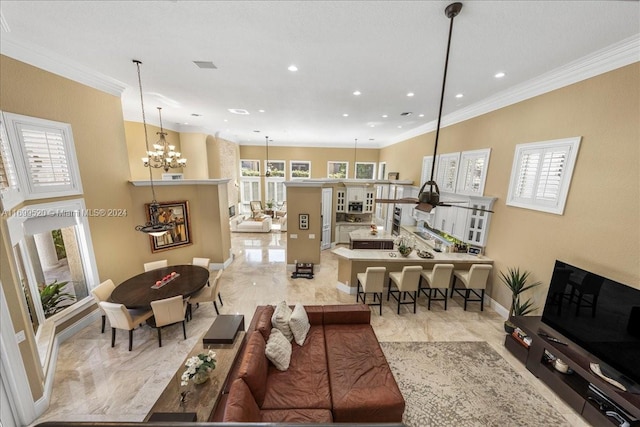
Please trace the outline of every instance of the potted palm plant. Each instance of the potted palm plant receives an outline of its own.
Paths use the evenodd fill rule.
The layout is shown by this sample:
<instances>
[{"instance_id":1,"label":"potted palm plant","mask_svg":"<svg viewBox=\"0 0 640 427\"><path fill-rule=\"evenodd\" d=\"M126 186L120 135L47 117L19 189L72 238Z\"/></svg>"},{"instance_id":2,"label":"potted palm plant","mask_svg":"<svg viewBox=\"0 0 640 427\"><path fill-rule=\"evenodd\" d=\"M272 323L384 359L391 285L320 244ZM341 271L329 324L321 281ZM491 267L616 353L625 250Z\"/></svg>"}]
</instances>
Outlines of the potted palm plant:
<instances>
[{"instance_id":1,"label":"potted palm plant","mask_svg":"<svg viewBox=\"0 0 640 427\"><path fill-rule=\"evenodd\" d=\"M530 298L521 302L521 294L526 291L540 285L540 281L530 284L526 284L531 272L525 270L521 272L518 266L517 268L509 268L506 274L501 271L500 276L501 281L509 288L512 294L512 299L509 314L509 318L505 321L504 326L506 332L511 333L516 328L510 320L514 316L524 316L535 310L533 303Z\"/></svg>"}]
</instances>

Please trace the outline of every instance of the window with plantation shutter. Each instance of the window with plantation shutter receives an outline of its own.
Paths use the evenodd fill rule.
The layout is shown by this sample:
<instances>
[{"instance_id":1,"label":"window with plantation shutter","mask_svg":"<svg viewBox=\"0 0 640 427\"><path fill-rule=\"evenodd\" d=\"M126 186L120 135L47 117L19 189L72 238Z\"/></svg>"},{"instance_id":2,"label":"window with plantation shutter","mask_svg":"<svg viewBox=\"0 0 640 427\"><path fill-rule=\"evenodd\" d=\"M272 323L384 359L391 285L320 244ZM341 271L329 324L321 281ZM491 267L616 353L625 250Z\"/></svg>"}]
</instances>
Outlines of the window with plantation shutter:
<instances>
[{"instance_id":1,"label":"window with plantation shutter","mask_svg":"<svg viewBox=\"0 0 640 427\"><path fill-rule=\"evenodd\" d=\"M507 205L543 211L562 215L563 213L581 137L534 143L517 145L512 170Z\"/></svg>"},{"instance_id":2,"label":"window with plantation shutter","mask_svg":"<svg viewBox=\"0 0 640 427\"><path fill-rule=\"evenodd\" d=\"M16 168L20 182L24 188L26 199L35 199L68 196L82 194L82 189L73 140L72 131L69 124L25 116L9 113L4 113L11 150L16 161Z\"/></svg>"},{"instance_id":3,"label":"window with plantation shutter","mask_svg":"<svg viewBox=\"0 0 640 427\"><path fill-rule=\"evenodd\" d=\"M21 192L14 161L9 144L3 117L0 120L0 193L1 211L7 211L23 201L23 197Z\"/></svg>"},{"instance_id":4,"label":"window with plantation shutter","mask_svg":"<svg viewBox=\"0 0 640 427\"><path fill-rule=\"evenodd\" d=\"M440 154L437 159L437 163L435 180L438 185L440 190L446 192L456 192L456 182L457 178L460 153L456 152L457 153Z\"/></svg>"},{"instance_id":5,"label":"window with plantation shutter","mask_svg":"<svg viewBox=\"0 0 640 427\"><path fill-rule=\"evenodd\" d=\"M483 195L488 167L490 149L482 149L480 150L466 151L461 153L458 171L456 193L470 195Z\"/></svg>"}]
</instances>

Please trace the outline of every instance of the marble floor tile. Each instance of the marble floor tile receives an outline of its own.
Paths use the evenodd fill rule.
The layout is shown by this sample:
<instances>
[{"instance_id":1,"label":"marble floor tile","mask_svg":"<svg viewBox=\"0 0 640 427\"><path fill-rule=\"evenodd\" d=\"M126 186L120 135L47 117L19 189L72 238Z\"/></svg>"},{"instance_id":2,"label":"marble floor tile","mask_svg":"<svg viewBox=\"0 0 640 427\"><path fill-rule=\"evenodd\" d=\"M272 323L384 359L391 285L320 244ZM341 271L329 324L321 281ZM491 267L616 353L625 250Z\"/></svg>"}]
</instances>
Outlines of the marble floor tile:
<instances>
[{"instance_id":1,"label":"marble floor tile","mask_svg":"<svg viewBox=\"0 0 640 427\"><path fill-rule=\"evenodd\" d=\"M125 332L119 331L114 349L110 347L111 333L101 334L98 320L62 344L58 356L50 407L37 421L53 420L116 421L142 421L151 407L191 349L215 319L216 314L212 304L204 303L193 310L193 320L187 323L187 340L183 340L181 326L163 329L163 348L158 348L156 330L146 326L134 330L133 351L128 352L128 338ZM256 305L275 304L283 300L291 304L334 304L355 303L355 295L344 294L336 288L338 259L331 251L322 251L320 266L316 266L313 279L293 278L286 265L286 234L277 231L266 234L232 233L232 252L235 259L220 278L220 291L224 305L217 304L221 314L244 314L247 325L253 315ZM392 301L387 302L384 294L382 316L378 315L378 307L372 307L371 322L379 341L486 341L573 426L582 427L589 425L531 373L504 348L503 319L488 306L481 312L478 303L472 304L464 312L461 298L450 298L446 312L442 302L434 302L428 311L426 297L420 296L415 315L412 306L402 306L400 315L396 314L397 305Z\"/></svg>"}]
</instances>

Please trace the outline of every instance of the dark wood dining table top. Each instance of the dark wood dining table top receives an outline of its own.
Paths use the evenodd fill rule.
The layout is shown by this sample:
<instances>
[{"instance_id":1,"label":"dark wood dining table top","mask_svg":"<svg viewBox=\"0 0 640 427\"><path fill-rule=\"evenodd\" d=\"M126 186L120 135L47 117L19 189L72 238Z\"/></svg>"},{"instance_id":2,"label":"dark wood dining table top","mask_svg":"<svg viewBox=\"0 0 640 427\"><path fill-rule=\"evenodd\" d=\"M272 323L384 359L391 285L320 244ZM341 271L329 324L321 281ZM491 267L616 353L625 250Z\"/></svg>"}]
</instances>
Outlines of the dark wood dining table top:
<instances>
[{"instance_id":1,"label":"dark wood dining table top","mask_svg":"<svg viewBox=\"0 0 640 427\"><path fill-rule=\"evenodd\" d=\"M152 301L173 297L179 295L186 297L194 294L204 287L209 279L209 270L203 267L192 265L174 265L145 272L130 278L119 284L112 293L110 298L111 302L122 304L131 309L150 309ZM159 280L173 272L176 272L180 276L157 289L151 287Z\"/></svg>"}]
</instances>

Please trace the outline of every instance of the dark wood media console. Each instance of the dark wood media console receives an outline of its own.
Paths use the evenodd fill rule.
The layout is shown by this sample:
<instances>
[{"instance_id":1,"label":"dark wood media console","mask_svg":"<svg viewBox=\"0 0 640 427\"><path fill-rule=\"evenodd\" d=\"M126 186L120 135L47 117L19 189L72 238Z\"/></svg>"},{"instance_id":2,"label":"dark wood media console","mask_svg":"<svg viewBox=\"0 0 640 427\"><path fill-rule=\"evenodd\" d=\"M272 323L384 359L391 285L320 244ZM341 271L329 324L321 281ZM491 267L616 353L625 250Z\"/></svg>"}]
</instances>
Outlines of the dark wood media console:
<instances>
[{"instance_id":1,"label":"dark wood media console","mask_svg":"<svg viewBox=\"0 0 640 427\"><path fill-rule=\"evenodd\" d=\"M511 319L513 323L532 339L531 345L527 348L511 335L506 335L505 346L513 355L525 365L527 369L547 385L571 407L593 425L621 425L613 418L605 415L600 409L598 404L587 396L590 382L596 387L612 402L634 418L640 420L640 395L622 391L592 373L590 369L590 363L599 363L600 359L591 354L541 321L541 317L516 317ZM565 374L558 371L546 360L545 350L554 356L563 360L574 372L570 374ZM566 343L565 345L549 341L544 334Z\"/></svg>"}]
</instances>

